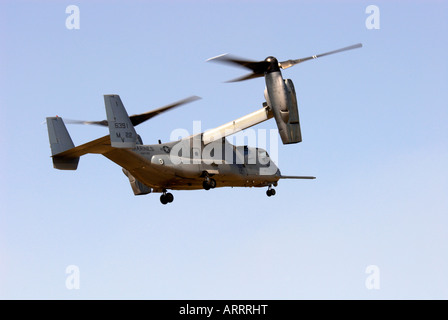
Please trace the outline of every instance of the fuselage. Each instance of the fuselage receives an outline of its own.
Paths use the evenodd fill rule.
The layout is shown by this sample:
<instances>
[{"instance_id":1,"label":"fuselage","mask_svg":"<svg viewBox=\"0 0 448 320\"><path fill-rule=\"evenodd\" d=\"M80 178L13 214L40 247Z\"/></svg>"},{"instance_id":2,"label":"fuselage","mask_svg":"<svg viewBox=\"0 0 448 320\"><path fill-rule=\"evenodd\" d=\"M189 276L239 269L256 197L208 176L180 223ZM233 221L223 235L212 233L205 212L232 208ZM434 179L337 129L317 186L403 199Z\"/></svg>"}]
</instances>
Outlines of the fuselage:
<instances>
[{"instance_id":1,"label":"fuselage","mask_svg":"<svg viewBox=\"0 0 448 320\"><path fill-rule=\"evenodd\" d=\"M110 159L123 167L126 175L131 175L145 185L151 188L153 192L162 192L167 189L178 190L188 190L203 189L203 181L206 176L212 177L216 182L216 187L263 187L277 184L280 177L280 171L264 149L244 146L235 146L229 143L225 138L206 145L203 144L199 135L173 142L151 145L140 144L130 151L140 159L131 165L124 163L118 159L114 159L113 154L104 154Z\"/></svg>"}]
</instances>

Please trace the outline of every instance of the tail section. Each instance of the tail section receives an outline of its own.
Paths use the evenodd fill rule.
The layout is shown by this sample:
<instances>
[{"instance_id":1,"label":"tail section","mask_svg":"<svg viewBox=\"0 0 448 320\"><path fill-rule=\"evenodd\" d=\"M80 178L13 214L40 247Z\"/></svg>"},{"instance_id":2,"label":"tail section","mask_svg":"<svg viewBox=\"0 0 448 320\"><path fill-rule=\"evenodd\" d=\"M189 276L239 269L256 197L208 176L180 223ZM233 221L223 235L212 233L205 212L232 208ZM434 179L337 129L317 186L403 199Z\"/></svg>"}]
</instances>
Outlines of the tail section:
<instances>
[{"instance_id":1,"label":"tail section","mask_svg":"<svg viewBox=\"0 0 448 320\"><path fill-rule=\"evenodd\" d=\"M58 153L59 154L70 149L74 148L73 142L66 128L62 118L58 117L47 117L46 120L48 130L50 146L52 154L53 160L53 164L54 168L62 170L76 170L79 162L79 157L58 157Z\"/></svg>"},{"instance_id":2,"label":"tail section","mask_svg":"<svg viewBox=\"0 0 448 320\"><path fill-rule=\"evenodd\" d=\"M119 96L120 95L104 95L105 105L106 110L109 129L110 134L111 146L117 148L134 148L136 144L137 140L137 134L124 106Z\"/></svg>"}]
</instances>

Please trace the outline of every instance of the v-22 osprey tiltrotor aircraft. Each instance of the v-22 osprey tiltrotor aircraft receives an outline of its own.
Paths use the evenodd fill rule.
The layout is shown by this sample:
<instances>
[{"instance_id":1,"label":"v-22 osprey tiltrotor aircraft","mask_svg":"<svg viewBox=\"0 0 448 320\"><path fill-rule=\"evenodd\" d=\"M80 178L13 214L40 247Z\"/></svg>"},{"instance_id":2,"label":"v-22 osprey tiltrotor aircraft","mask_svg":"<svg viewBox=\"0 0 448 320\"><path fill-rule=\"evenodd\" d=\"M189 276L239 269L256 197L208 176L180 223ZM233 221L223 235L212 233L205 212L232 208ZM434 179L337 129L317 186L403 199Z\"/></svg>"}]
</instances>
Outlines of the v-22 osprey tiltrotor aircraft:
<instances>
[{"instance_id":1,"label":"v-22 osprey tiltrotor aircraft","mask_svg":"<svg viewBox=\"0 0 448 320\"><path fill-rule=\"evenodd\" d=\"M144 145L141 138L135 131L136 126L164 112L200 98L194 96L146 113L129 116L119 96L114 94L104 95L107 120L99 121L72 121L70 122L105 126L109 128L109 135L75 147L61 117L50 117L46 118L54 168L62 170L76 170L81 156L89 153L102 155L119 165L129 180L135 195L144 195L152 192L161 193L160 200L162 204L171 203L175 197L167 190L183 190L212 189L218 187L269 187L266 193L269 197L276 194L272 186L277 186L279 179L316 179L311 176L284 176L270 158L266 150L244 146L233 146L225 137L270 119L274 117L283 144L294 144L302 141L297 100L293 82L289 79L283 79L280 69L285 69L305 61L344 51L362 47L361 43L333 51L300 59L279 62L276 58L271 56L262 61L250 61L227 55L218 56L208 60L236 65L252 70L250 74L232 81L240 81L264 76L266 85L264 96L266 100L261 109L216 128L172 142Z\"/></svg>"}]
</instances>

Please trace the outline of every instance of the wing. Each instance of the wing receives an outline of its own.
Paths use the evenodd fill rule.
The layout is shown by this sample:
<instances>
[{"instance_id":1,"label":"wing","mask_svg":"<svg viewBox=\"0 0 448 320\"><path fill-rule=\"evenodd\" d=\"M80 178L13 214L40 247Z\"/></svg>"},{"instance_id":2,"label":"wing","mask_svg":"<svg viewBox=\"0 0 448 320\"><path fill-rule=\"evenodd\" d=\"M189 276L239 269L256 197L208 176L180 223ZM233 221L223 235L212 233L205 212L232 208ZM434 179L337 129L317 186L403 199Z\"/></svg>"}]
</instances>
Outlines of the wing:
<instances>
[{"instance_id":1,"label":"wing","mask_svg":"<svg viewBox=\"0 0 448 320\"><path fill-rule=\"evenodd\" d=\"M224 137L231 135L235 133L253 126L270 119L273 117L273 113L265 103L262 109L260 109L247 115L232 121L213 129L208 130L204 132L202 137L204 144L208 144L214 141L219 140Z\"/></svg>"}]
</instances>

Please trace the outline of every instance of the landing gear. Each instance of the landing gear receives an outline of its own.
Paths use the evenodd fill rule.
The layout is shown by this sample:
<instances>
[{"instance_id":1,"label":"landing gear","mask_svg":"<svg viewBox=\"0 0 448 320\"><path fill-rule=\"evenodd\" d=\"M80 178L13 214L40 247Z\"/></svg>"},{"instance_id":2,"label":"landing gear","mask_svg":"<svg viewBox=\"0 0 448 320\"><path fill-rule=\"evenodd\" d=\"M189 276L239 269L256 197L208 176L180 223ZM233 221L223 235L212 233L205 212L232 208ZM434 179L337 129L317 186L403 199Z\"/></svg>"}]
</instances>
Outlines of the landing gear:
<instances>
[{"instance_id":1,"label":"landing gear","mask_svg":"<svg viewBox=\"0 0 448 320\"><path fill-rule=\"evenodd\" d=\"M275 189L272 189L271 186L269 186L267 191L266 192L267 196L270 197L275 195L276 193Z\"/></svg>"},{"instance_id":2,"label":"landing gear","mask_svg":"<svg viewBox=\"0 0 448 320\"><path fill-rule=\"evenodd\" d=\"M205 177L205 180L203 182L203 188L206 190L212 189L216 187L216 181L208 176L207 174Z\"/></svg>"},{"instance_id":3,"label":"landing gear","mask_svg":"<svg viewBox=\"0 0 448 320\"><path fill-rule=\"evenodd\" d=\"M166 190L164 190L162 195L160 196L160 200L162 204L167 205L165 204L173 202L174 198L174 197L171 193L167 193Z\"/></svg>"}]
</instances>

